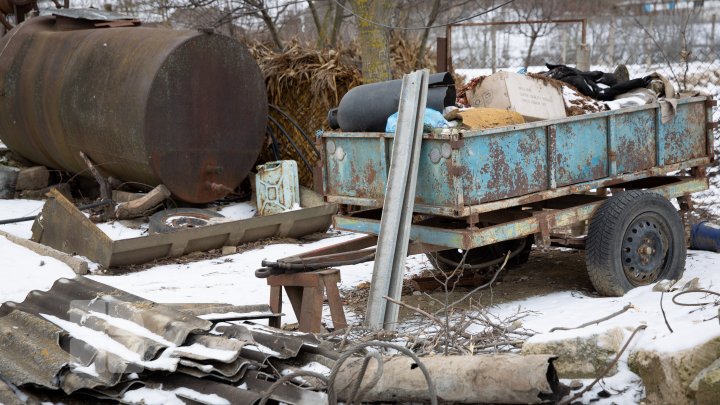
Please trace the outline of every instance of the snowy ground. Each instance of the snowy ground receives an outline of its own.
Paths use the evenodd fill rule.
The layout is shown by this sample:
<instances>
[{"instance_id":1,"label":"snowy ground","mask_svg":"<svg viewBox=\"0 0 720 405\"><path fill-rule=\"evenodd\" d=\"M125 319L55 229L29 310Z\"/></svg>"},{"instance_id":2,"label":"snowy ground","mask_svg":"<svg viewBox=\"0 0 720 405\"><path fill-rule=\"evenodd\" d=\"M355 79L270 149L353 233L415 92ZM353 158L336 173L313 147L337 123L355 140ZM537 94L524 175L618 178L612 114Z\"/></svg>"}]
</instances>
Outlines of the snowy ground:
<instances>
[{"instance_id":1,"label":"snowy ground","mask_svg":"<svg viewBox=\"0 0 720 405\"><path fill-rule=\"evenodd\" d=\"M707 321L718 313L714 306L701 310L673 305L667 296L664 308L675 333L670 333L665 326L659 307L659 293L652 291L652 286L635 289L622 298L600 298L575 291L570 291L541 296L531 296L523 300L497 305L490 311L500 316L516 312L519 308L531 310L532 314L523 320L525 328L539 333L530 340L539 341L565 336L579 336L597 333L616 327L624 328L626 338L637 325L645 324L649 327L637 336L631 346L673 351L693 346L720 335L716 319ZM266 303L270 292L264 280L255 278L253 273L264 259L276 259L358 237L358 235L335 232L333 236L317 242L302 244L274 244L235 254L192 263L164 265L125 275L91 275L93 279L158 302L224 302L239 305ZM0 272L4 272L6 282L0 284L0 301L22 301L27 293L35 289L48 289L59 277L74 277L73 272L65 265L51 258L41 256L0 237ZM620 372L606 379L594 389L621 393L594 403L637 403L642 397L643 389L638 377L627 369L624 357L619 366ZM684 281L698 277L702 288L714 289L720 284L720 254L689 250ZM25 200L0 200L0 219L35 214L41 206L41 202ZM371 279L372 263L341 267L342 289L352 288ZM558 326L575 326L587 321L605 316L623 307L632 302L633 309L607 322L573 331L548 332L550 328ZM29 237L31 221L10 226L4 225L0 229L19 236ZM416 273L430 266L422 255L408 258L407 265L410 272ZM223 213L230 217L250 215L249 207L241 205L224 209ZM127 232L139 232L125 228L120 223L109 226L114 237L127 237ZM284 322L295 322L289 303L284 302L286 315ZM584 400L587 404L594 395L588 392ZM356 314L349 314L351 322L359 319Z\"/></svg>"},{"instance_id":2,"label":"snowy ground","mask_svg":"<svg viewBox=\"0 0 720 405\"><path fill-rule=\"evenodd\" d=\"M650 286L636 289L620 298L600 298L575 291L568 291L538 296L493 306L490 311L501 318L523 310L531 311L531 315L523 319L523 327L538 333L529 340L538 342L576 336L586 336L605 332L613 328L622 328L626 340L638 325L647 325L647 329L637 335L618 364L619 373L606 378L582 398L583 403L611 404L616 403L640 403L645 394L640 378L629 370L626 364L628 353L637 348L671 351L683 350L720 336L715 304L700 308L678 306L671 303L669 295L665 295L664 308L673 333L666 328L659 306L660 294ZM241 305L267 303L270 291L264 280L253 277L264 259L273 260L355 238L360 235L335 232L330 237L313 243L273 244L236 254L190 263L161 265L142 271L124 275L90 275L96 280L160 303L201 302L219 302ZM0 284L0 301L22 301L31 290L48 290L56 279L75 276L71 269L57 260L39 255L15 244L0 236L0 273L4 273L6 282ZM715 291L720 283L720 253L689 251L685 275L678 285L697 277L700 281L700 287ZM0 219L37 215L44 202L31 200L0 200ZM370 280L372 273L372 263L341 267L341 290L351 289ZM100 225L101 229L116 240L146 235L147 225L115 222ZM709 190L695 195L696 200L707 206L711 212L720 216L720 175ZM630 303L633 308L610 321L576 330L548 332L551 328L560 326L571 327L605 316L620 309ZM230 219L240 219L254 216L254 206L242 203L218 208L218 212ZM32 221L0 225L1 230L29 240ZM422 255L409 257L406 264L409 273L417 273L431 267ZM286 323L297 322L286 298L283 304L286 315L282 320ZM613 394L610 398L598 399L597 392L603 389ZM361 315L348 313L350 323L360 321ZM465 73L470 78L490 72L474 71ZM325 322L331 324L326 307Z\"/></svg>"},{"instance_id":3,"label":"snowy ground","mask_svg":"<svg viewBox=\"0 0 720 405\"><path fill-rule=\"evenodd\" d=\"M601 334L615 328L622 328L625 342L633 330L640 325L646 325L647 329L638 333L618 363L618 373L605 379L582 398L585 403L602 404L623 404L638 403L644 396L644 389L638 376L627 368L628 354L639 348L664 352L674 352L688 349L720 336L717 306L689 307L676 305L671 302L672 293L665 293L663 299L663 308L673 332L667 329L660 307L660 292L653 291L653 285L634 289L622 297L595 297L572 291L533 297L524 300L497 306L494 312L501 316L517 312L519 307L533 311L532 315L525 318L523 326L538 333L527 342L540 342ZM682 279L674 285L680 288L695 277L699 279L699 288L720 292L720 253L700 251L688 251L686 270ZM632 304L632 308L626 312L605 322L574 330L548 332L554 327L574 327L611 314L623 308L628 304ZM681 297L680 302L713 302L713 298L705 298L705 294L692 294ZM597 398L597 392L604 389L613 395L609 398ZM584 380L585 385L593 380Z\"/></svg>"}]
</instances>

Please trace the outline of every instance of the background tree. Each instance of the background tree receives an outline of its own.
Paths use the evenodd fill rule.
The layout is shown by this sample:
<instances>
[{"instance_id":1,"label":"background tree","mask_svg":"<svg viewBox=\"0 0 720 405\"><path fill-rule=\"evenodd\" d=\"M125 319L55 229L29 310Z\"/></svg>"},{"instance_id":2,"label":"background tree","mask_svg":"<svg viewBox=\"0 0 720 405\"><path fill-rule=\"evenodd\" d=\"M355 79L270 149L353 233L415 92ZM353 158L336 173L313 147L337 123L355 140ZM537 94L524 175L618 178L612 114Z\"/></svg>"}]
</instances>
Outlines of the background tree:
<instances>
[{"instance_id":1,"label":"background tree","mask_svg":"<svg viewBox=\"0 0 720 405\"><path fill-rule=\"evenodd\" d=\"M533 49L538 38L542 37L551 33L556 26L554 23L549 22L557 12L559 2L555 0L521 0L512 3L512 7L517 17L518 21L540 21L536 23L518 25L519 31L524 35L529 38L529 42L524 65L526 69L530 66L532 58Z\"/></svg>"},{"instance_id":2,"label":"background tree","mask_svg":"<svg viewBox=\"0 0 720 405\"><path fill-rule=\"evenodd\" d=\"M362 57L362 69L364 82L369 83L392 79L387 29L375 23L385 24L392 8L393 2L389 0L349 0L353 10L358 28L358 40Z\"/></svg>"}]
</instances>

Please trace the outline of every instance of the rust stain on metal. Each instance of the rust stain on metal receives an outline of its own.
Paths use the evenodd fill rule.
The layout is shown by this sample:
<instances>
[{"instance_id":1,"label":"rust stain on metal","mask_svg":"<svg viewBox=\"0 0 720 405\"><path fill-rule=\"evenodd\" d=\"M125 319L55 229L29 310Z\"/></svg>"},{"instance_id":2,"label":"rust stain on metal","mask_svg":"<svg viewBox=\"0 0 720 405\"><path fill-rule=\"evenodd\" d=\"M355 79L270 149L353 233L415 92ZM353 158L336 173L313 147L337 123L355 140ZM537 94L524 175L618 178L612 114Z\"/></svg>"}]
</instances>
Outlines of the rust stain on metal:
<instances>
[{"instance_id":1,"label":"rust stain on metal","mask_svg":"<svg viewBox=\"0 0 720 405\"><path fill-rule=\"evenodd\" d=\"M450 141L451 148L454 150L458 150L462 148L465 144L464 139L459 139Z\"/></svg>"},{"instance_id":2,"label":"rust stain on metal","mask_svg":"<svg viewBox=\"0 0 720 405\"><path fill-rule=\"evenodd\" d=\"M449 175L460 178L471 176L470 170L466 166L460 165L455 165L451 163L447 163L447 171ZM440 186L441 185L437 185L436 187L438 191L441 191Z\"/></svg>"},{"instance_id":3,"label":"rust stain on metal","mask_svg":"<svg viewBox=\"0 0 720 405\"><path fill-rule=\"evenodd\" d=\"M370 185L375 184L377 172L374 165L372 161L368 161L365 166L363 171L364 175L364 179L362 179L365 183L363 184L367 184Z\"/></svg>"}]
</instances>

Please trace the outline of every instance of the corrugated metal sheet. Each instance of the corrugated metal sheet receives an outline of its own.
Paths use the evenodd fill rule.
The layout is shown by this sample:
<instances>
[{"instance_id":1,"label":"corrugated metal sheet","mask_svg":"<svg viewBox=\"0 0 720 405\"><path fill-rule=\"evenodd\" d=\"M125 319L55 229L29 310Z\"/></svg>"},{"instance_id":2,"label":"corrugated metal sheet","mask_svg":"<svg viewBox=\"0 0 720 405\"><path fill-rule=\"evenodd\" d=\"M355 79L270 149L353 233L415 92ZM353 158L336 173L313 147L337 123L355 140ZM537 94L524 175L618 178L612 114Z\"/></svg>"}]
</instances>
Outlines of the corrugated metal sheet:
<instances>
[{"instance_id":1,"label":"corrugated metal sheet","mask_svg":"<svg viewBox=\"0 0 720 405\"><path fill-rule=\"evenodd\" d=\"M58 279L49 291L31 291L22 303L5 302L0 309L0 403L16 403L18 390L32 396L40 392L42 397L66 398L120 399L127 391L145 387L172 391L184 387L201 394L215 394L233 403L254 404L276 377L275 371L294 367L305 358L322 358L324 363L331 365L337 353L324 350L319 340L312 335L287 332L249 323L216 323L196 317L192 313L223 319L222 313L231 313L233 319L254 318L274 315L265 304L245 307L211 304L189 305L165 305L156 303L83 277L71 279ZM273 399L289 403L322 403L326 401L326 394L286 385L274 394ZM184 398L181 389L175 395L196 404L198 399Z\"/></svg>"}]
</instances>

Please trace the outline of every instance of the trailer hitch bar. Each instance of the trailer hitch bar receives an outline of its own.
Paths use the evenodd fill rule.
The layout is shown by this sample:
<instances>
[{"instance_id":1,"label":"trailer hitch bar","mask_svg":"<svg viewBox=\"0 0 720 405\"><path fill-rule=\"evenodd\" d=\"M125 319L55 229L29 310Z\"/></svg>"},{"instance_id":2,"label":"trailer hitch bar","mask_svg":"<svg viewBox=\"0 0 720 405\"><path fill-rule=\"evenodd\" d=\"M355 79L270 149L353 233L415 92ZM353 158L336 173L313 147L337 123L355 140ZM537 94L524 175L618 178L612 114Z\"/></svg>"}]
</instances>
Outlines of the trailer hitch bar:
<instances>
[{"instance_id":1,"label":"trailer hitch bar","mask_svg":"<svg viewBox=\"0 0 720 405\"><path fill-rule=\"evenodd\" d=\"M375 248L366 249L347 252L329 254L310 258L303 258L294 256L274 261L262 260L263 267L255 271L255 276L259 278L266 278L272 275L296 273L318 270L327 268L358 264L375 260Z\"/></svg>"}]
</instances>

